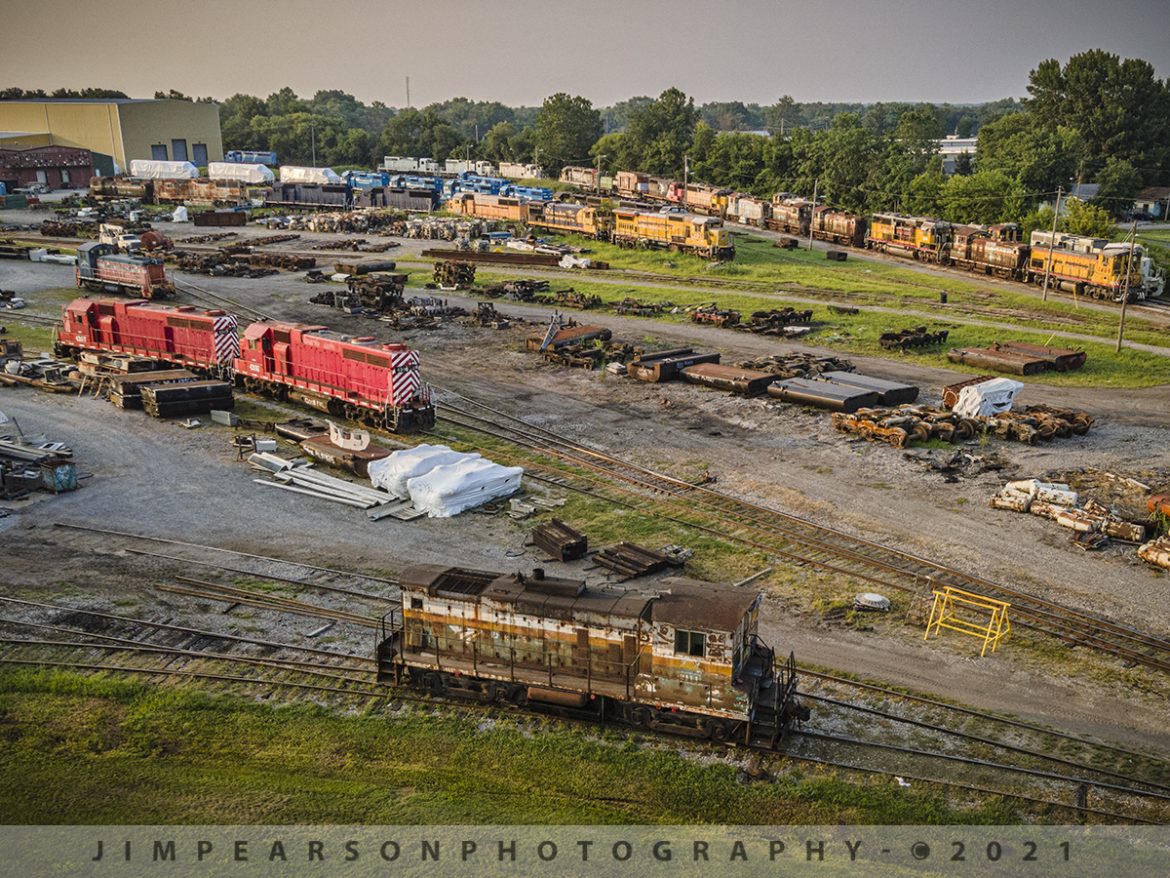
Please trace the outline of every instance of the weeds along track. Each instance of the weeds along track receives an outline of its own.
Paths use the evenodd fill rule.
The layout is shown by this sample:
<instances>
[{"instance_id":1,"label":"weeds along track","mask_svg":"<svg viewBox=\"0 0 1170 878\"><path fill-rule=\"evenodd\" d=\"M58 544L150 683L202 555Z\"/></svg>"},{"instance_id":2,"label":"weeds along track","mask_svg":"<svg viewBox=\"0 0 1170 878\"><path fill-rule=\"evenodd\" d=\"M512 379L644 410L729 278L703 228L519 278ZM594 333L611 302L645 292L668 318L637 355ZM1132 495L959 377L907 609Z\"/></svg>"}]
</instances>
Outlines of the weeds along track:
<instances>
[{"instance_id":1,"label":"weeds along track","mask_svg":"<svg viewBox=\"0 0 1170 878\"><path fill-rule=\"evenodd\" d=\"M461 403L439 402L438 417L460 427L495 437L592 475L594 484L625 486L643 494L641 501L625 502L670 520L704 530L783 559L849 577L868 586L928 596L934 588L950 586L1010 603L1014 623L1070 644L1091 648L1132 664L1170 672L1170 641L1099 616L996 582L748 500L741 499L705 485L697 485L590 448L448 390L434 388ZM646 493L653 495L654 510ZM672 512L663 517L664 506Z\"/></svg>"},{"instance_id":2,"label":"weeds along track","mask_svg":"<svg viewBox=\"0 0 1170 878\"><path fill-rule=\"evenodd\" d=\"M472 701L439 698L378 683L373 659L302 645L232 635L168 623L19 599L1 599L10 606L65 617L50 623L0 616L0 664L16 667L64 669L84 674L106 673L193 681L238 692L254 692L265 698L282 689L327 700L365 706L390 701L449 707L479 715L499 715L500 708ZM1170 796L1140 787L1158 786L1141 781L1130 785L1093 779L1095 767L1064 761L1076 774L1065 774L906 745L904 732L890 741L867 740L810 730L796 730L786 752L765 751L769 756L900 778L983 795L998 796L1108 820L1155 823L1159 816L1150 810ZM642 733L694 752L709 752L710 748L652 733ZM959 772L980 773L980 782L945 775L938 765L952 765ZM592 721L556 713L557 720L581 729L597 727ZM896 765L877 765L877 752L886 760L892 753L902 760ZM941 726L929 726L942 737L941 748L953 732ZM986 747L1019 750L990 740ZM1011 786L1020 782L1028 785L1026 791ZM1087 802L1088 791L1093 790L1094 803Z\"/></svg>"}]
</instances>

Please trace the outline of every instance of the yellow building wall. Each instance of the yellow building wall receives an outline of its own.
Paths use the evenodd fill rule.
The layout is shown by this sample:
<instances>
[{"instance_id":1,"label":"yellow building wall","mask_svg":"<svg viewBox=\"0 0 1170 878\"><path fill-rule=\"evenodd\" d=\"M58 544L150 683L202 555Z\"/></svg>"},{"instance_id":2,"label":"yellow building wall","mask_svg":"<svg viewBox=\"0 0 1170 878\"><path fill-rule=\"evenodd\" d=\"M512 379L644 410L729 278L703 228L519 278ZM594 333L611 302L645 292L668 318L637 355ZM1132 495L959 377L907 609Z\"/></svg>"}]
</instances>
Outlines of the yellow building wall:
<instances>
[{"instance_id":1,"label":"yellow building wall","mask_svg":"<svg viewBox=\"0 0 1170 878\"><path fill-rule=\"evenodd\" d=\"M207 144L208 161L221 161L223 157L218 104L181 101L152 100L127 103L32 101L0 102L0 131L23 132L49 132L53 145L80 147L111 157L124 172L132 159L151 159L152 144L166 144L168 159L174 160L172 140L186 139L189 162L194 160L194 143Z\"/></svg>"},{"instance_id":2,"label":"yellow building wall","mask_svg":"<svg viewBox=\"0 0 1170 878\"><path fill-rule=\"evenodd\" d=\"M130 161L137 159L152 159L151 145L166 144L168 160L176 160L172 147L173 139L185 139L187 144L187 161L194 161L194 144L201 143L207 146L208 161L222 161L223 153L218 104L181 101L152 101L150 102L118 104L125 161L117 159L125 169Z\"/></svg>"},{"instance_id":3,"label":"yellow building wall","mask_svg":"<svg viewBox=\"0 0 1170 878\"><path fill-rule=\"evenodd\" d=\"M52 135L53 145L87 148L94 152L112 156L122 165L121 135L118 118L118 105L113 103L92 103L19 101L15 102L0 102L0 130L27 132L47 132Z\"/></svg>"}]
</instances>

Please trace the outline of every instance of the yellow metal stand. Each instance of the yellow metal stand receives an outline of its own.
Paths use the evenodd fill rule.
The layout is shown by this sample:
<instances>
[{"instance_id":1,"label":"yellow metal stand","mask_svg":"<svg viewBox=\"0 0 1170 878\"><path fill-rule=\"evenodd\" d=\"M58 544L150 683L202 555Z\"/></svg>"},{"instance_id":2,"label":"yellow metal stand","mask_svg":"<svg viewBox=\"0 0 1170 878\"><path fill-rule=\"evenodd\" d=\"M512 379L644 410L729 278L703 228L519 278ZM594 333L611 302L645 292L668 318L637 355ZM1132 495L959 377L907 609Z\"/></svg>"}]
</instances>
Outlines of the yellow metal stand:
<instances>
[{"instance_id":1,"label":"yellow metal stand","mask_svg":"<svg viewBox=\"0 0 1170 878\"><path fill-rule=\"evenodd\" d=\"M927 625L924 641L944 628L977 637L984 640L980 655L984 657L989 647L993 653L1001 640L1010 634L1009 603L947 586L933 591L933 603ZM979 614L979 618L970 618L971 612ZM983 613L990 614L985 623ZM961 611L966 611L968 616L959 615Z\"/></svg>"}]
</instances>

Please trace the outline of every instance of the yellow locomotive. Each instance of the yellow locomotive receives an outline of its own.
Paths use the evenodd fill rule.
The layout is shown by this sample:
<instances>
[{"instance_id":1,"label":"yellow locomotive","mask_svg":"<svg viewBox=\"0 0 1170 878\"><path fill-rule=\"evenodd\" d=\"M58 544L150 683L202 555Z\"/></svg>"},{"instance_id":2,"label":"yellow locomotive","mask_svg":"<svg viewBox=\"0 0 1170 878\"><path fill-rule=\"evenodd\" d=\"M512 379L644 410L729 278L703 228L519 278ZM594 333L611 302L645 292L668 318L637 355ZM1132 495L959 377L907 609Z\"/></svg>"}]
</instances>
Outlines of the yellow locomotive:
<instances>
[{"instance_id":1,"label":"yellow locomotive","mask_svg":"<svg viewBox=\"0 0 1170 878\"><path fill-rule=\"evenodd\" d=\"M1142 289L1144 281L1141 271L1142 248L1135 248L1131 259L1131 247L1124 243L1110 243L1105 239L1033 230L1027 280L1042 285L1047 272L1051 284L1069 292L1094 298L1121 301L1128 291L1131 297Z\"/></svg>"},{"instance_id":2,"label":"yellow locomotive","mask_svg":"<svg viewBox=\"0 0 1170 878\"><path fill-rule=\"evenodd\" d=\"M453 213L480 218L520 222L526 219L525 203L517 198L476 193L460 193L447 202L446 209Z\"/></svg>"},{"instance_id":3,"label":"yellow locomotive","mask_svg":"<svg viewBox=\"0 0 1170 878\"><path fill-rule=\"evenodd\" d=\"M497 573L436 565L422 565L405 570L400 577L402 608L384 619L377 650L379 680L416 685L439 694L626 723L659 731L775 747L793 721L808 716L796 697L796 671L792 655L778 664L773 650L758 639L759 594L742 588L673 577L659 581L651 593L589 588L582 581L547 577L538 569L531 575Z\"/></svg>"},{"instance_id":4,"label":"yellow locomotive","mask_svg":"<svg viewBox=\"0 0 1170 878\"><path fill-rule=\"evenodd\" d=\"M621 246L666 249L698 255L709 259L728 260L734 258L735 249L728 231L717 217L703 217L682 213L648 213L624 208L614 211L613 241Z\"/></svg>"},{"instance_id":5,"label":"yellow locomotive","mask_svg":"<svg viewBox=\"0 0 1170 878\"><path fill-rule=\"evenodd\" d=\"M951 223L936 219L889 213L877 213L872 216L865 242L867 248L898 255L908 255L915 259L928 262L945 263L948 257L948 249L951 238Z\"/></svg>"},{"instance_id":6,"label":"yellow locomotive","mask_svg":"<svg viewBox=\"0 0 1170 878\"><path fill-rule=\"evenodd\" d=\"M613 229L613 211L575 203L543 202L534 201L526 204L526 222L531 227L557 232L580 234L600 240L610 240Z\"/></svg>"}]
</instances>

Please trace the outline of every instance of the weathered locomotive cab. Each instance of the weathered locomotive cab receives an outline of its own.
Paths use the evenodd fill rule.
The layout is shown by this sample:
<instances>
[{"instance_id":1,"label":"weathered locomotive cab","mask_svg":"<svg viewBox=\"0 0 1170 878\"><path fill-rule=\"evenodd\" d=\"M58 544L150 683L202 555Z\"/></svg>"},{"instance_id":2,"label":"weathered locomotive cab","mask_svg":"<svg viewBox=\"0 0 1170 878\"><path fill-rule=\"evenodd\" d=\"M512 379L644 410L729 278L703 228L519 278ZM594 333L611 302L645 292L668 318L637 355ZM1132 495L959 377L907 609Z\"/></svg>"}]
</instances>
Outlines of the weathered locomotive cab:
<instances>
[{"instance_id":1,"label":"weathered locomotive cab","mask_svg":"<svg viewBox=\"0 0 1170 878\"><path fill-rule=\"evenodd\" d=\"M174 292L173 286L167 281L164 264L161 260L139 256L119 254L112 245L95 242L80 244L77 252L76 285L80 287L111 292L122 291L130 292L147 299L171 297Z\"/></svg>"},{"instance_id":2,"label":"weathered locomotive cab","mask_svg":"<svg viewBox=\"0 0 1170 878\"><path fill-rule=\"evenodd\" d=\"M951 224L938 219L887 213L873 215L865 242L868 248L891 254L946 265L950 258Z\"/></svg>"},{"instance_id":3,"label":"weathered locomotive cab","mask_svg":"<svg viewBox=\"0 0 1170 878\"><path fill-rule=\"evenodd\" d=\"M793 659L777 665L773 650L758 639L759 595L739 588L680 578L661 580L650 594L587 588L582 581L547 577L539 569L530 576L427 565L410 568L401 575L402 608L384 619L377 652L380 679L409 682L432 691L492 702L574 711L666 732L774 746L803 711L795 697L796 677Z\"/></svg>"}]
</instances>

